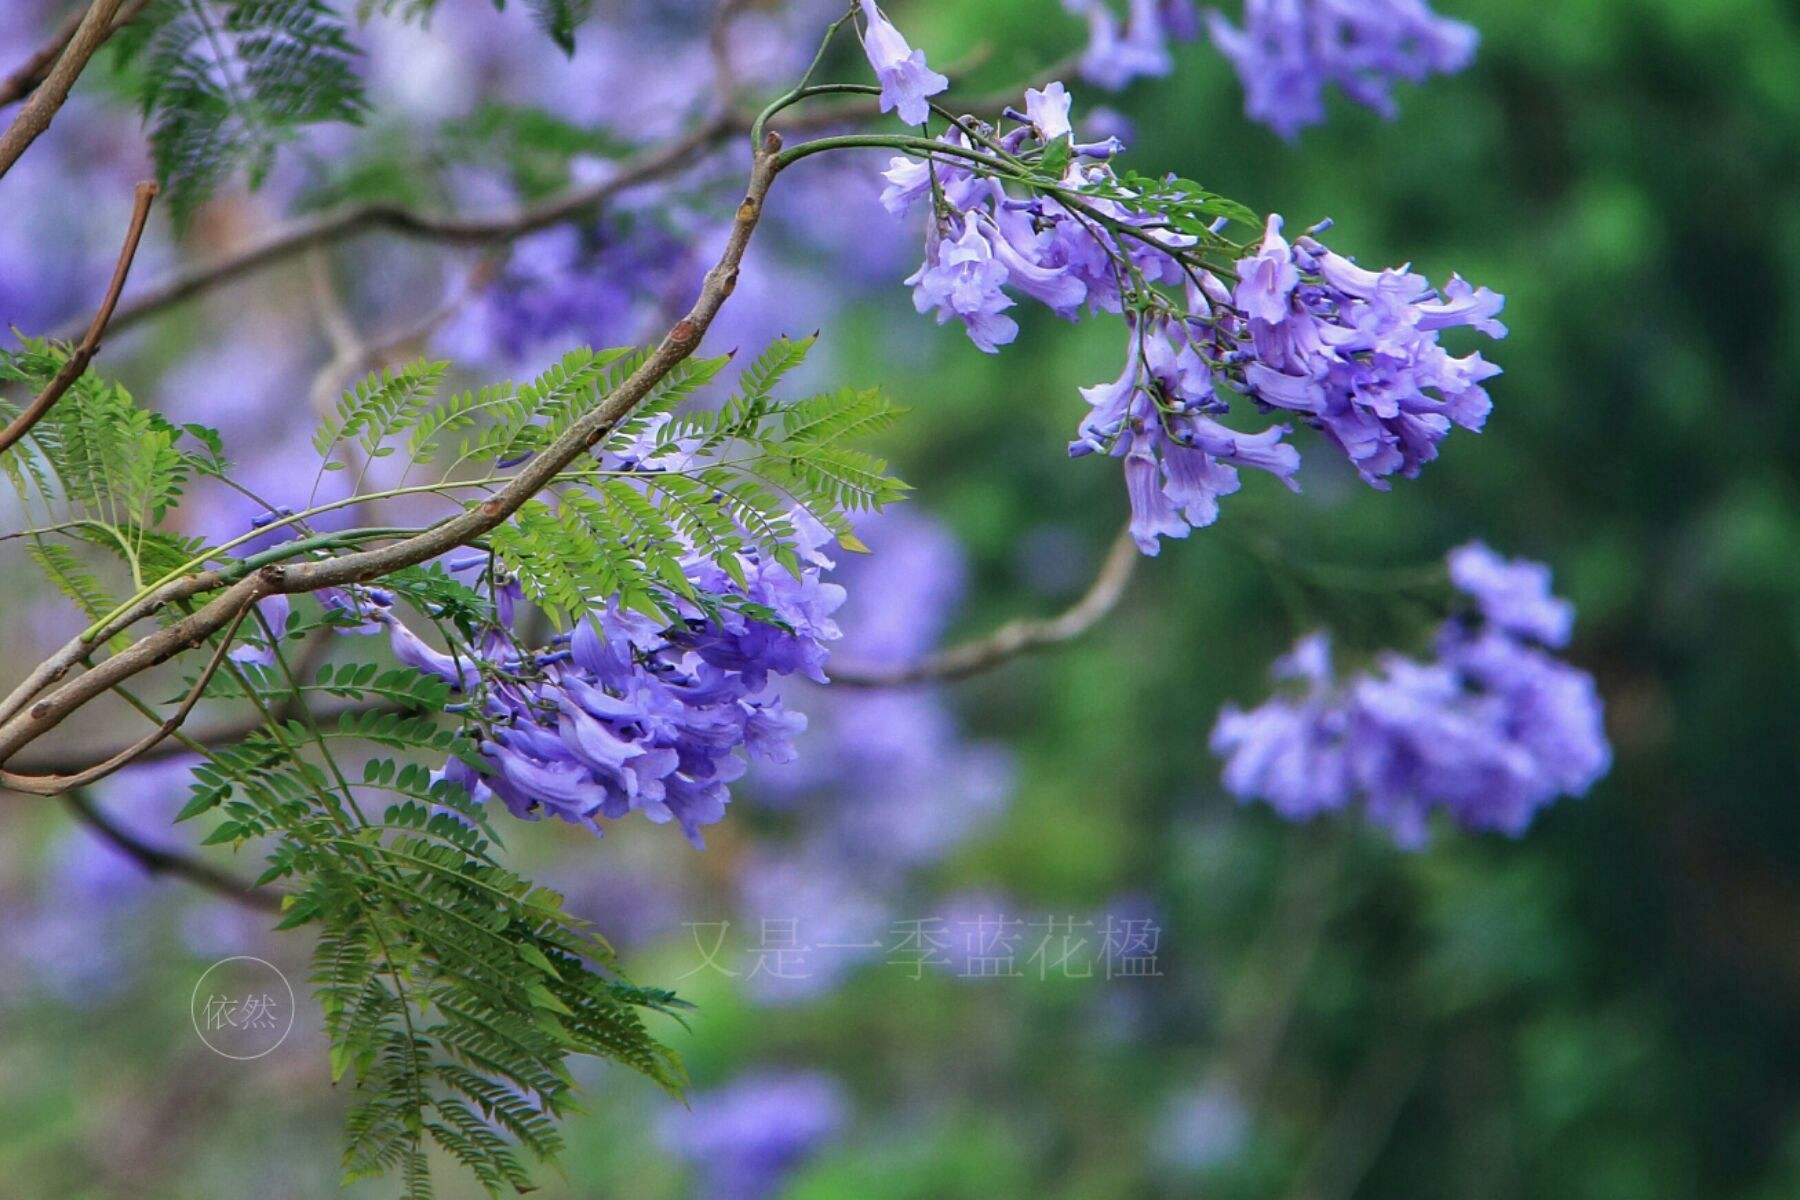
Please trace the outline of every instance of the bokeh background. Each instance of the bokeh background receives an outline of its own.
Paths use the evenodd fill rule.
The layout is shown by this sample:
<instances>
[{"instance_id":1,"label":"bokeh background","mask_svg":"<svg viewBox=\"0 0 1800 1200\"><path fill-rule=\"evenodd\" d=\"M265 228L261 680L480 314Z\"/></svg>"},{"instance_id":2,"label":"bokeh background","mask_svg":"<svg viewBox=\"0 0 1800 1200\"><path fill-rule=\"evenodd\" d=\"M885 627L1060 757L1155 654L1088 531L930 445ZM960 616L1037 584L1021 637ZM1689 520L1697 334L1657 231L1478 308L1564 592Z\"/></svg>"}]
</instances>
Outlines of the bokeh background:
<instances>
[{"instance_id":1,"label":"bokeh background","mask_svg":"<svg viewBox=\"0 0 1800 1200\"><path fill-rule=\"evenodd\" d=\"M598 1071L546 1196L887 1198L1104 1197L1775 1200L1800 1194L1800 272L1800 15L1778 0L1442 0L1485 38L1473 70L1405 93L1395 122L1345 105L1292 145L1243 120L1237 79L1205 42L1179 48L1175 73L1114 96L1078 87L1077 117L1131 130L1133 166L1181 172L1258 209L1338 221L1332 243L1368 263L1412 261L1435 279L1456 270L1509 296L1489 430L1455 437L1422 478L1378 496L1311 455L1302 498L1252 479L1219 523L1145 563L1118 613L1081 643L939 689L792 697L814 717L801 764L754 773L700 854L664 828L511 827L511 845L620 945L634 978L677 988L698 1011L664 1031L694 1075L691 1111L621 1071ZM248 1065L217 1058L196 1041L185 1010L198 973L223 954L261 953L303 979L304 935L268 936L265 919L138 870L49 801L5 796L0 821L0 1192L21 1197L317 1197L335 1195L340 1107L310 1011L278 1052ZM874 558L845 564L844 656L888 662L1069 602L1091 576L1126 509L1115 465L1064 457L1084 387L1116 373L1113 331L1028 316L1019 343L996 359L915 318L899 281L918 260L918 233L881 212L872 157L809 162L786 179L715 349L823 328L813 382L884 383L913 413L883 445L918 499L866 531ZM1549 563L1581 612L1573 658L1601 680L1617 764L1589 797L1556 805L1518 842L1443 832L1410 854L1348 815L1297 828L1225 797L1205 741L1221 703L1261 697L1265 665L1299 633L1348 610L1284 604L1281 573L1316 565L1405 570L1473 537ZM509 262L374 237L255 278L113 339L104 366L171 415L215 422L272 491L313 474L306 403L331 352L317 283L370 339L445 309L424 339L483 379L531 369L562 345L630 341L687 292L739 169L731 160L639 194L598 226L521 243ZM481 209L552 190L682 126L705 101L705 4L611 4L563 63L519 13L448 0L429 34L377 17L365 32L377 115L294 148L259 195L228 191L178 239L159 219L137 268L141 284L307 206L368 195ZM122 80L101 69L0 190L0 319L42 333L86 313L111 262L143 153ZM1080 46L1083 29L1052 0L895 1L894 15L937 64L968 64L972 92L1021 80ZM733 44L750 85L788 77L833 5L752 6ZM117 776L94 799L157 843L181 846L182 763ZM4 661L19 666L76 620L10 564L0 581ZM62 6L9 0L0 16L0 58L34 47ZM535 105L590 131L544 150L518 116ZM201 495L183 520L195 531L241 530L245 512ZM943 963L916 964L915 922L940 932ZM500 273L500 289L463 295L472 271Z\"/></svg>"}]
</instances>

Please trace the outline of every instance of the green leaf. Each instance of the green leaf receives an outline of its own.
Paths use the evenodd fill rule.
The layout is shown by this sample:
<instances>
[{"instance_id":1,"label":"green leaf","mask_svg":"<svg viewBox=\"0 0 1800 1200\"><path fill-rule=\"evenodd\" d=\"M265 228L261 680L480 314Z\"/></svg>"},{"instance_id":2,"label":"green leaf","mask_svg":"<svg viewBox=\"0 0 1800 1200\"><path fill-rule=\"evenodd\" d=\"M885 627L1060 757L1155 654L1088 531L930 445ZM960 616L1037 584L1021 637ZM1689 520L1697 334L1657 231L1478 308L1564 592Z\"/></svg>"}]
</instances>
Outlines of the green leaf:
<instances>
[{"instance_id":1,"label":"green leaf","mask_svg":"<svg viewBox=\"0 0 1800 1200\"><path fill-rule=\"evenodd\" d=\"M308 126L331 122L359 122L366 108L353 47L341 18L325 0L155 0L116 36L120 66L132 71L139 106L149 127L153 163L178 227L233 173L242 169L253 188L267 175L278 147L297 138Z\"/></svg>"}]
</instances>

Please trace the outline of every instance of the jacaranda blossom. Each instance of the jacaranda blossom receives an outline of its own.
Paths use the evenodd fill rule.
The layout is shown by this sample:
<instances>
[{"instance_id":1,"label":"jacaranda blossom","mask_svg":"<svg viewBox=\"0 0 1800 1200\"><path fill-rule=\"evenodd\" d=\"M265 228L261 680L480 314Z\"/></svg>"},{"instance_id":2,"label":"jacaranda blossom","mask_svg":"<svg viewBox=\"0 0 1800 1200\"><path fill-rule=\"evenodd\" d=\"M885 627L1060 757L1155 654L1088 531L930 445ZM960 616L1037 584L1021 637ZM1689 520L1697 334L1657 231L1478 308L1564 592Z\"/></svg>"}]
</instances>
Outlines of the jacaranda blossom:
<instances>
[{"instance_id":1,"label":"jacaranda blossom","mask_svg":"<svg viewBox=\"0 0 1800 1200\"><path fill-rule=\"evenodd\" d=\"M1091 83L1109 90L1120 90L1139 77L1167 75L1173 66L1168 46L1169 39L1192 40L1199 34L1199 19L1193 0L1126 0L1126 16L1122 25L1111 0L1064 0L1066 8L1088 20L1090 41L1080 61L1081 75Z\"/></svg>"},{"instance_id":2,"label":"jacaranda blossom","mask_svg":"<svg viewBox=\"0 0 1800 1200\"><path fill-rule=\"evenodd\" d=\"M1539 563L1505 561L1478 543L1450 555L1450 577L1472 606L1452 616L1437 632L1432 659L1423 662L1390 651L1365 670L1340 678L1334 673L1327 635L1313 633L1275 666L1274 676L1298 687L1247 712L1228 705L1212 733L1212 749L1225 760L1224 786L1242 800L1262 800L1287 819L1302 820L1361 801L1367 815L1407 847L1424 843L1432 814L1441 810L1465 829L1521 835L1541 809L1563 795L1580 796L1605 774L1611 762L1600 698L1591 676L1549 653L1567 640L1573 610L1548 592L1549 572Z\"/></svg>"},{"instance_id":3,"label":"jacaranda blossom","mask_svg":"<svg viewBox=\"0 0 1800 1200\"><path fill-rule=\"evenodd\" d=\"M410 630L387 604L335 593L325 603L347 610L354 601L359 619L386 629L397 659L470 695L484 733L479 747L489 772L453 758L442 773L480 802L496 797L517 817L533 819L549 815L599 831L601 822L639 813L656 823L675 822L694 846L703 846L702 827L723 819L731 783L743 774L749 754L780 763L793 757L792 738L806 727L804 715L788 710L772 685L777 677L796 675L825 683L826 643L839 636L831 615L845 597L842 588L819 579L832 562L821 553L829 537L808 515L796 511L794 521L801 534L799 574L748 550L741 555L742 587L712 560L693 554L684 566L698 592L738 597L775 614L778 625L725 605L707 613L683 600L671 625L607 600L578 622L563 649L534 654L519 649L510 631L516 584L497 588L497 624L479 648L439 651Z\"/></svg>"},{"instance_id":4,"label":"jacaranda blossom","mask_svg":"<svg viewBox=\"0 0 1800 1200\"><path fill-rule=\"evenodd\" d=\"M1008 269L996 256L994 246L971 213L966 215L962 229L954 238L939 235L935 222L928 238L926 262L906 282L914 287L914 305L921 314L935 311L940 325L954 318L962 321L976 347L991 354L1016 337L1019 328L1014 320L1002 314L1015 303L1002 289L1009 279Z\"/></svg>"},{"instance_id":5,"label":"jacaranda blossom","mask_svg":"<svg viewBox=\"0 0 1800 1200\"><path fill-rule=\"evenodd\" d=\"M1500 372L1477 352L1454 358L1439 345L1440 330L1467 325L1492 337L1505 337L1506 329L1495 318L1505 303L1502 296L1454 277L1440 294L1424 278L1403 268L1369 272L1306 235L1290 246L1281 234L1281 217L1270 217L1260 252L1238 264L1239 283L1232 296L1247 335L1242 387L1259 404L1299 415L1343 451L1366 483L1385 489L1388 475L1414 476L1437 455L1437 446L1453 425L1479 431L1492 407L1483 383Z\"/></svg>"},{"instance_id":6,"label":"jacaranda blossom","mask_svg":"<svg viewBox=\"0 0 1800 1200\"><path fill-rule=\"evenodd\" d=\"M946 130L943 156L928 164L902 155L890 160L882 201L896 216L927 207L926 261L909 279L918 311L962 322L976 346L990 354L1017 338L1017 298L1029 298L1069 321L1089 312L1121 315L1127 329L1125 365L1117 380L1082 391L1090 407L1070 454L1104 453L1122 459L1136 540L1145 553L1217 518L1219 497L1238 491L1242 465L1265 470L1294 487L1300 452L1285 440L1295 424L1317 430L1372 487L1387 489L1391 476L1415 477L1453 426L1480 430L1492 405L1483 384L1500 371L1477 352L1454 357L1439 343L1442 331L1459 326L1503 338L1502 296L1453 276L1441 290L1407 268L1371 271L1326 247L1316 236L1329 222L1290 243L1279 215L1269 217L1259 246L1230 267L1190 253L1201 239L1171 222L1113 170L1118 142L1077 143L1067 89L1055 82L1027 93L1024 111L1007 109L1012 128ZM1001 153L1064 163L1059 187L1017 196L967 155L996 145ZM1254 415L1256 428L1236 427Z\"/></svg>"},{"instance_id":7,"label":"jacaranda blossom","mask_svg":"<svg viewBox=\"0 0 1800 1200\"><path fill-rule=\"evenodd\" d=\"M901 120L910 125L924 125L930 114L928 98L947 89L950 83L945 76L928 68L923 50L913 49L901 33L881 12L873 0L859 0L866 27L862 37L865 51L881 85L880 108L882 112L897 111Z\"/></svg>"},{"instance_id":8,"label":"jacaranda blossom","mask_svg":"<svg viewBox=\"0 0 1800 1200\"><path fill-rule=\"evenodd\" d=\"M1207 17L1214 45L1233 63L1245 90L1247 114L1287 138L1325 119L1324 90L1334 85L1356 102L1390 118L1396 113L1391 87L1395 81L1421 82L1432 75L1460 72L1472 62L1479 38L1472 26L1438 16L1424 0L1245 0L1243 26L1237 27L1215 9Z\"/></svg>"}]
</instances>

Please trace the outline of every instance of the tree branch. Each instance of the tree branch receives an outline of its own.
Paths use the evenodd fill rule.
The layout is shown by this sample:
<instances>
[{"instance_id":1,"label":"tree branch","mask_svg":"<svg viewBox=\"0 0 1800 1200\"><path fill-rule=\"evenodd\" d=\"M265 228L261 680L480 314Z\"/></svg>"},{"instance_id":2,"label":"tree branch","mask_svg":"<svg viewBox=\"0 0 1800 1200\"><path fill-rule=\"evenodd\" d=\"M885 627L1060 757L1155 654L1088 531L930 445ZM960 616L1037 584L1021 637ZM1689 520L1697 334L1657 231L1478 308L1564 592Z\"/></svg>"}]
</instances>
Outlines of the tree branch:
<instances>
[{"instance_id":1,"label":"tree branch","mask_svg":"<svg viewBox=\"0 0 1800 1200\"><path fill-rule=\"evenodd\" d=\"M604 205L616 195L679 170L739 128L738 120L724 116L705 123L682 137L625 161L615 175L532 206L481 216L423 213L397 204L371 203L344 206L278 226L257 242L171 276L123 305L115 317L116 328L127 328L161 310L240 277L288 259L311 248L326 246L369 231L383 230L408 237L454 244L481 244L515 239L583 215Z\"/></svg>"},{"instance_id":2,"label":"tree branch","mask_svg":"<svg viewBox=\"0 0 1800 1200\"><path fill-rule=\"evenodd\" d=\"M169 307L304 252L368 232L385 231L411 238L455 244L480 244L508 241L595 212L620 194L692 166L732 138L749 132L753 115L736 110L714 116L672 141L624 160L614 175L534 205L480 216L423 213L400 205L370 203L345 206L283 224L249 245L170 276L123 304L114 318L114 328L125 329ZM879 117L878 97L872 96L820 106L805 113L784 112L776 123L786 133L813 131ZM992 112L1017 99L1014 92L974 98L963 106L965 111ZM1032 82L1040 85L1071 68L1061 62Z\"/></svg>"},{"instance_id":3,"label":"tree branch","mask_svg":"<svg viewBox=\"0 0 1800 1200\"><path fill-rule=\"evenodd\" d=\"M94 0L39 85L35 87L25 105L0 139L0 177L4 176L35 139L45 131L65 101L74 84L94 54L113 32L121 0Z\"/></svg>"},{"instance_id":4,"label":"tree branch","mask_svg":"<svg viewBox=\"0 0 1800 1200\"><path fill-rule=\"evenodd\" d=\"M74 817L105 841L126 855L151 875L167 875L193 883L234 903L262 912L280 912L282 900L280 893L257 888L208 864L175 851L152 845L118 824L94 803L85 792L78 790L64 794L63 800Z\"/></svg>"},{"instance_id":5,"label":"tree branch","mask_svg":"<svg viewBox=\"0 0 1800 1200\"><path fill-rule=\"evenodd\" d=\"M232 744L263 728L267 722L259 713L186 728L182 742L165 741L136 755L132 761L136 763L154 762L192 752L192 745L212 747ZM22 753L12 765L19 771L35 774L71 774L81 770L97 756L91 750L53 749ZM334 720L342 716L416 711L396 703L361 701L341 701L317 706L313 711L318 720ZM99 753L99 758L110 759L125 750L126 745L116 745Z\"/></svg>"},{"instance_id":6,"label":"tree branch","mask_svg":"<svg viewBox=\"0 0 1800 1200\"><path fill-rule=\"evenodd\" d=\"M146 181L137 185L134 196L134 210L111 281L100 306L76 349L39 394L0 434L0 454L16 444L61 398L86 369L100 347L100 340L113 316L137 250L157 188L156 183Z\"/></svg>"},{"instance_id":7,"label":"tree branch","mask_svg":"<svg viewBox=\"0 0 1800 1200\"><path fill-rule=\"evenodd\" d=\"M48 73L73 38L83 19L86 11L77 9L70 13L59 28L44 45L34 52L14 71L0 79L0 109L24 99L43 82ZM111 25L110 36L137 17L147 5L150 0L130 0L121 7Z\"/></svg>"},{"instance_id":8,"label":"tree branch","mask_svg":"<svg viewBox=\"0 0 1800 1200\"><path fill-rule=\"evenodd\" d=\"M246 608L235 617L221 638L210 660L176 710L148 734L97 763L70 774L31 775L0 770L0 786L23 793L39 795L55 795L62 794L98 781L125 767L164 741L179 729L203 695L208 684L223 663L238 629L250 609Z\"/></svg>"},{"instance_id":9,"label":"tree branch","mask_svg":"<svg viewBox=\"0 0 1800 1200\"><path fill-rule=\"evenodd\" d=\"M588 452L639 405L661 379L691 355L736 284L742 259L763 212L767 194L778 172L779 136L772 133L756 150L747 189L736 211L727 242L687 315L678 320L637 370L571 426L491 497L451 518L385 546L297 563L249 559L231 568L203 572L174 581L134 602L120 618L79 635L39 667L0 707L0 763L52 729L94 697L206 640L265 595L301 593L371 581L470 543L504 522L581 455ZM226 589L202 608L149 635L42 697L42 691L82 662L109 633L156 612L176 599L222 587ZM299 553L303 543L291 543L281 553Z\"/></svg>"},{"instance_id":10,"label":"tree branch","mask_svg":"<svg viewBox=\"0 0 1800 1200\"><path fill-rule=\"evenodd\" d=\"M1128 531L1119 533L1099 571L1086 592L1075 604L1054 618L1012 621L985 637L969 641L909 664L893 666L834 661L827 669L833 686L856 688L892 688L925 682L956 680L989 670L1028 652L1063 644L1082 636L1111 612L1125 593L1140 555Z\"/></svg>"}]
</instances>

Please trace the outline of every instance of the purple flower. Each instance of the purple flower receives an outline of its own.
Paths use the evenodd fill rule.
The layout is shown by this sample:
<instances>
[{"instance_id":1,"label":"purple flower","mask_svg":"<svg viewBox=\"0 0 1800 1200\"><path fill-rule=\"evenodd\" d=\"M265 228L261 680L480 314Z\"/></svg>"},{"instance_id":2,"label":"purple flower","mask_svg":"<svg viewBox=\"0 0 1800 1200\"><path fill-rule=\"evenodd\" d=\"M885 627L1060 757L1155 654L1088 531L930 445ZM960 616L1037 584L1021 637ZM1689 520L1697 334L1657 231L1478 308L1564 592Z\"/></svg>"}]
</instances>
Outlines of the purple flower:
<instances>
[{"instance_id":1,"label":"purple flower","mask_svg":"<svg viewBox=\"0 0 1800 1200\"><path fill-rule=\"evenodd\" d=\"M1385 653L1370 670L1337 679L1325 634L1311 635L1275 667L1275 678L1302 681L1298 694L1276 696L1249 712L1228 705L1212 733L1212 749L1225 760L1224 786L1240 799L1265 801L1285 818L1299 820L1345 807L1360 797L1367 815L1407 847L1423 844L1433 812L1444 811L1464 829L1521 835L1539 810L1563 795L1583 795L1611 766L1600 700L1591 676L1553 657L1525 637L1561 643L1568 635L1566 603L1548 595L1549 571L1536 563L1506 562L1477 544L1451 554L1452 579L1481 603L1480 620L1451 619L1441 627L1430 662Z\"/></svg>"},{"instance_id":2,"label":"purple flower","mask_svg":"<svg viewBox=\"0 0 1800 1200\"><path fill-rule=\"evenodd\" d=\"M744 1076L724 1088L692 1095L688 1108L668 1111L658 1127L662 1144L701 1171L706 1183L701 1193L715 1200L763 1200L774 1195L789 1176L824 1145L841 1134L850 1117L849 1104L836 1080L822 1073L767 1071Z\"/></svg>"},{"instance_id":3,"label":"purple flower","mask_svg":"<svg viewBox=\"0 0 1800 1200\"><path fill-rule=\"evenodd\" d=\"M1454 276L1440 292L1409 268L1369 271L1317 239L1328 221L1290 243L1279 214L1268 217L1260 247L1224 272L1193 253L1201 235L1176 231L1156 201L1124 186L1110 164L1114 146L1071 143L1061 188L1083 192L1080 204L1068 204L1059 191L1015 197L1002 182L955 160L928 165L902 156L890 161L883 201L897 215L930 198L926 261L909 279L917 311L963 322L976 346L991 354L1017 337L1016 294L1074 321L1086 311L1120 313L1130 332L1124 370L1114 382L1082 390L1090 408L1069 451L1074 457L1101 452L1123 459L1135 538L1144 551L1218 519L1218 499L1239 489L1238 467L1264 469L1293 487L1300 460L1283 423L1242 431L1218 420L1241 395L1258 414L1286 413L1322 434L1372 487L1387 489L1391 476L1416 477L1454 426L1481 430L1493 406L1483 384L1499 372L1477 352L1455 358L1440 345L1441 331L1462 326L1503 338L1502 296ZM1027 94L1025 111L1005 110L1016 126L991 130L1008 154L1044 154L1048 139L1073 134L1067 90L1056 83ZM940 139L960 148L968 145L959 129ZM1097 2L1087 10L1111 22L1111 9Z\"/></svg>"},{"instance_id":4,"label":"purple flower","mask_svg":"<svg viewBox=\"0 0 1800 1200\"><path fill-rule=\"evenodd\" d=\"M1391 88L1394 80L1421 82L1431 75L1456 73L1470 64L1479 38L1474 29L1466 24L1438 17L1424 0L1245 0L1244 27L1238 29L1216 10L1207 14L1213 43L1233 63L1246 92L1246 114L1287 138L1324 119L1323 91L1334 84L1356 102L1390 118L1396 113Z\"/></svg>"},{"instance_id":5,"label":"purple flower","mask_svg":"<svg viewBox=\"0 0 1800 1200\"><path fill-rule=\"evenodd\" d=\"M826 851L822 843L814 842L792 855L777 857L759 852L743 864L738 873L738 909L748 929L761 932L760 947L745 969L745 986L757 1001L768 1004L803 1002L827 995L841 985L858 967L881 958L889 921L887 907L857 863Z\"/></svg>"},{"instance_id":6,"label":"purple flower","mask_svg":"<svg viewBox=\"0 0 1800 1200\"><path fill-rule=\"evenodd\" d=\"M1448 560L1451 583L1477 601L1482 617L1493 626L1517 636L1535 640L1555 649L1566 645L1571 635L1575 616L1573 604L1550 593L1551 573L1546 565L1521 559L1506 560L1478 541L1453 550Z\"/></svg>"},{"instance_id":7,"label":"purple flower","mask_svg":"<svg viewBox=\"0 0 1800 1200\"><path fill-rule=\"evenodd\" d=\"M423 673L434 675L449 682L455 690L466 690L475 686L480 677L479 668L466 654L460 656L437 650L414 633L388 609L373 609L369 617L388 628L390 648L400 662Z\"/></svg>"},{"instance_id":8,"label":"purple flower","mask_svg":"<svg viewBox=\"0 0 1800 1200\"><path fill-rule=\"evenodd\" d=\"M1205 414L1223 406L1214 393L1212 372L1195 348L1187 324L1161 321L1128 340L1126 368L1116 382L1082 390L1091 408L1070 453L1106 452L1123 458L1134 538L1145 555L1156 555L1161 537L1185 537L1189 529L1209 525L1218 518L1218 497L1236 492L1241 485L1236 467L1247 466L1267 471L1291 486L1300 461L1298 452L1282 440L1289 428L1275 424L1255 433L1239 433Z\"/></svg>"},{"instance_id":9,"label":"purple flower","mask_svg":"<svg viewBox=\"0 0 1800 1200\"><path fill-rule=\"evenodd\" d=\"M859 0L867 27L862 37L865 51L881 85L880 108L882 112L897 111L901 120L909 125L925 125L931 110L927 98L947 90L949 82L945 76L928 68L923 51L913 49L894 25L883 16L873 0Z\"/></svg>"},{"instance_id":10,"label":"purple flower","mask_svg":"<svg viewBox=\"0 0 1800 1200\"><path fill-rule=\"evenodd\" d=\"M975 345L986 353L997 353L999 346L1011 342L1018 334L1017 322L1001 314L1016 303L1001 290L1010 277L1007 267L996 258L993 245L983 234L973 213L967 214L961 234L949 241L940 235L935 219L928 239L926 263L904 281L914 287L914 307L922 314L936 310L939 325L954 318L962 321Z\"/></svg>"},{"instance_id":11,"label":"purple flower","mask_svg":"<svg viewBox=\"0 0 1800 1200\"><path fill-rule=\"evenodd\" d=\"M262 619L261 623L250 621L250 634L246 643L231 650L228 655L231 660L240 664L252 664L264 667L272 667L276 661L275 643L264 636L263 623L272 632L275 641L279 641L286 629L291 611L291 602L286 594L277 594L265 598L257 603L256 608Z\"/></svg>"},{"instance_id":12,"label":"purple flower","mask_svg":"<svg viewBox=\"0 0 1800 1200\"><path fill-rule=\"evenodd\" d=\"M598 346L630 340L685 297L704 269L689 238L677 236L662 221L607 218L586 229L559 226L518 240L503 270L475 301L459 309L438 337L442 347L460 357L522 361L544 346L575 337Z\"/></svg>"},{"instance_id":13,"label":"purple flower","mask_svg":"<svg viewBox=\"0 0 1800 1200\"><path fill-rule=\"evenodd\" d=\"M1072 99L1061 82L1051 82L1043 90L1029 89L1025 92L1027 117L1033 127L1037 139L1046 144L1073 133L1070 117Z\"/></svg>"},{"instance_id":14,"label":"purple flower","mask_svg":"<svg viewBox=\"0 0 1800 1200\"><path fill-rule=\"evenodd\" d=\"M1385 490L1388 475L1416 476L1454 424L1479 431L1492 405L1482 384L1500 371L1477 353L1452 358L1437 341L1440 330L1463 324L1503 337L1506 328L1493 319L1504 302L1498 295L1454 279L1442 300L1424 278L1403 268L1372 272L1333 252L1307 234L1291 245L1282 237L1280 217L1271 217L1260 252L1238 264L1239 284L1232 297L1245 323L1243 388L1259 404L1300 414L1344 452L1365 482Z\"/></svg>"},{"instance_id":15,"label":"purple flower","mask_svg":"<svg viewBox=\"0 0 1800 1200\"><path fill-rule=\"evenodd\" d=\"M721 820L749 755L781 763L794 757L793 740L807 725L772 688L775 677L797 675L824 683L825 643L839 636L830 614L843 602L843 589L818 577L831 563L821 552L828 535L804 513L795 512L800 574L754 553L739 556L740 583L715 563L696 554L683 565L696 590L718 596L736 596L774 614L774 620L756 619L726 604L706 612L682 601L673 623L622 608L615 598L589 612L569 636L566 651L522 655L507 629L513 605L497 604L497 625L478 653L445 654L424 643L384 608L372 616L388 626L397 658L474 695L488 733L479 748L492 772L482 773L455 759L441 773L480 802L496 797L518 818L552 816L599 831L601 822L637 813L655 823L675 823L694 846L704 846L702 828Z\"/></svg>"},{"instance_id":16,"label":"purple flower","mask_svg":"<svg viewBox=\"0 0 1800 1200\"><path fill-rule=\"evenodd\" d=\"M1300 280L1298 269L1294 266L1290 245L1281 237L1282 217L1273 214L1268 220L1264 242L1258 254L1237 264L1239 281L1234 293L1235 304L1247 317L1275 325L1287 320L1292 295Z\"/></svg>"},{"instance_id":17,"label":"purple flower","mask_svg":"<svg viewBox=\"0 0 1800 1200\"><path fill-rule=\"evenodd\" d=\"M1089 25L1089 43L1081 59L1081 72L1088 81L1109 90L1121 90L1138 77L1167 75L1173 67L1167 44L1169 39L1191 40L1198 36L1199 24L1193 0L1128 0L1127 15L1123 27L1108 0L1065 0L1065 7L1087 18Z\"/></svg>"}]
</instances>

